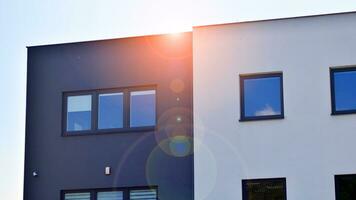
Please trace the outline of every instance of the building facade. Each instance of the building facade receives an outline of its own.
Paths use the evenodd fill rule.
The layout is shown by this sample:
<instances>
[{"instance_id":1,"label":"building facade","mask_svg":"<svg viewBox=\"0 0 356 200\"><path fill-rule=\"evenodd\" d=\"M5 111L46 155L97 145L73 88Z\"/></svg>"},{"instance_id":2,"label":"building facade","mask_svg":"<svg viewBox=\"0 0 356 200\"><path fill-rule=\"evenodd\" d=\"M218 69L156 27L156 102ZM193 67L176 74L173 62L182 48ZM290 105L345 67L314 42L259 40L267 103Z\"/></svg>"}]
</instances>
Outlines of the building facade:
<instances>
[{"instance_id":1,"label":"building facade","mask_svg":"<svg viewBox=\"0 0 356 200\"><path fill-rule=\"evenodd\" d=\"M28 78L25 177L24 200L152 200L287 200L315 199L330 200L356 200L356 144L356 122L356 12L235 23L194 27L192 33L135 37L131 38L30 47L28 51Z\"/></svg>"},{"instance_id":2,"label":"building facade","mask_svg":"<svg viewBox=\"0 0 356 200\"><path fill-rule=\"evenodd\" d=\"M344 200L356 199L355 179L351 174L356 174L356 158L353 154L356 150L354 143L356 139L356 115L345 115L356 111L356 72L352 65L356 65L356 12L343 14L314 16L197 27L193 30L194 118L195 198L210 200L224 199L235 200L274 200L278 199L299 200L303 199ZM347 186L339 183L343 176L334 176L346 174L345 178L350 180Z\"/></svg>"},{"instance_id":3,"label":"building facade","mask_svg":"<svg viewBox=\"0 0 356 200\"><path fill-rule=\"evenodd\" d=\"M167 35L149 36L79 43L28 47L28 79L26 141L25 182L24 200L111 200L146 199L170 199L174 200L193 199L192 110L192 33L183 33L178 38Z\"/></svg>"}]
</instances>

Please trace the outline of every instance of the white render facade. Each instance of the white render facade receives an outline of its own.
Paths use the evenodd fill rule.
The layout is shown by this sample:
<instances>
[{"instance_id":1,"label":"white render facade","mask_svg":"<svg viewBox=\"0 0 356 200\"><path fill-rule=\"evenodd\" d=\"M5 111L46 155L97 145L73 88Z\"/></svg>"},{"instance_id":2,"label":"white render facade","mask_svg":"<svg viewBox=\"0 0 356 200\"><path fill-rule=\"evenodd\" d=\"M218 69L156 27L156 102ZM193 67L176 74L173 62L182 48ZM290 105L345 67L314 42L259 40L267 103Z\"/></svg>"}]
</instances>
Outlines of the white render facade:
<instances>
[{"instance_id":1,"label":"white render facade","mask_svg":"<svg viewBox=\"0 0 356 200\"><path fill-rule=\"evenodd\" d=\"M335 189L334 176L340 174L356 174L356 115L331 115L330 67L356 65L356 13L342 13L338 14L282 19L195 27L193 31L193 49L194 143L194 174L195 200L242 200L242 180L247 179L276 178L286 178L287 200L335 200ZM244 74L270 73L268 72L283 72L284 118L274 120L240 121L240 90L239 75Z\"/></svg>"}]
</instances>

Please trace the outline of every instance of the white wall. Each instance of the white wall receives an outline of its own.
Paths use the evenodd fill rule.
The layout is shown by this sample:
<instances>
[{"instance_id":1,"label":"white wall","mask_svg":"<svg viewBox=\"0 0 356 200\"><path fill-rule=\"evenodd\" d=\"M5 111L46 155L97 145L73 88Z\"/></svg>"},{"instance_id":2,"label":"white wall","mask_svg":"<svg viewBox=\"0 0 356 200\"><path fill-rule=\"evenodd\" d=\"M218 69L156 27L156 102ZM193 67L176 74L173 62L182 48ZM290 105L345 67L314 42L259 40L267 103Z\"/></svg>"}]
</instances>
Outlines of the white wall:
<instances>
[{"instance_id":1,"label":"white wall","mask_svg":"<svg viewBox=\"0 0 356 200\"><path fill-rule=\"evenodd\" d=\"M287 177L287 200L307 200L312 199L335 200L334 174L356 173L356 115L330 116L331 108L329 66L356 64L356 13L303 18L201 27L194 28L194 110L195 132L195 196L197 200L215 200L219 199L230 200L242 200L241 179ZM284 95L285 119L248 122L239 122L240 115L239 92L239 74L270 71L283 71L284 81Z\"/></svg>"}]
</instances>

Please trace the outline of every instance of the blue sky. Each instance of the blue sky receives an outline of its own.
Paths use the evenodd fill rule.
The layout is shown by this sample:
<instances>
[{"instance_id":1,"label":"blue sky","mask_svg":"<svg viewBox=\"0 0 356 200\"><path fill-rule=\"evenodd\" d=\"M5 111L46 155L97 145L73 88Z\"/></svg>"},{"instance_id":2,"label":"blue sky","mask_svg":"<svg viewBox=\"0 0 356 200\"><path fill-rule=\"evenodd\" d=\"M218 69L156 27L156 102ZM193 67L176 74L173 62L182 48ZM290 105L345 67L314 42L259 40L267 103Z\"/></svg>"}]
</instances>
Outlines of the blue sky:
<instances>
[{"instance_id":1,"label":"blue sky","mask_svg":"<svg viewBox=\"0 0 356 200\"><path fill-rule=\"evenodd\" d=\"M24 145L26 74L26 46L36 45L101 39L150 34L190 30L192 25L201 25L259 19L295 16L356 10L356 0L271 0L267 1L255 0L139 0L60 0L0 0L0 87L1 91L0 106L0 189L1 199L22 200Z\"/></svg>"}]
</instances>

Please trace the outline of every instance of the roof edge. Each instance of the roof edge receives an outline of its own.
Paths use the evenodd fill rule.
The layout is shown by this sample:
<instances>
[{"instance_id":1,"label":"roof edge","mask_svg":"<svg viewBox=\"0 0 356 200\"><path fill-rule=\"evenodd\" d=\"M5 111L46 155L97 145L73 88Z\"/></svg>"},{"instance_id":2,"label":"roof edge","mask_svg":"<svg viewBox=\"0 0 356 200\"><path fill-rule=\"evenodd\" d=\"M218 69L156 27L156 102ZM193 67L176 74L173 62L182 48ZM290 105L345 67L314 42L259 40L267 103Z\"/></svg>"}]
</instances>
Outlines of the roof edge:
<instances>
[{"instance_id":1,"label":"roof edge","mask_svg":"<svg viewBox=\"0 0 356 200\"><path fill-rule=\"evenodd\" d=\"M193 29L200 28L202 28L214 26L221 26L228 25L241 24L248 23L263 22L272 21L287 20L292 19L309 18L313 17L330 16L337 15L352 14L356 14L356 11L346 11L344 12L327 13L319 14L303 15L299 16L289 17L272 18L266 19L253 20L249 20L237 22L230 22L218 24L213 24L201 25L193 26Z\"/></svg>"},{"instance_id":2,"label":"roof edge","mask_svg":"<svg viewBox=\"0 0 356 200\"><path fill-rule=\"evenodd\" d=\"M188 34L193 32L191 31L181 31L183 32L169 33L161 33L153 34L141 35L129 36L114 38L100 39L86 40L82 41L66 42L49 44L31 45L26 46L27 49L31 48L42 47L51 46L55 46L71 44L78 44L94 42L101 42L117 40L131 39L147 37L152 37L167 36L173 34Z\"/></svg>"}]
</instances>

